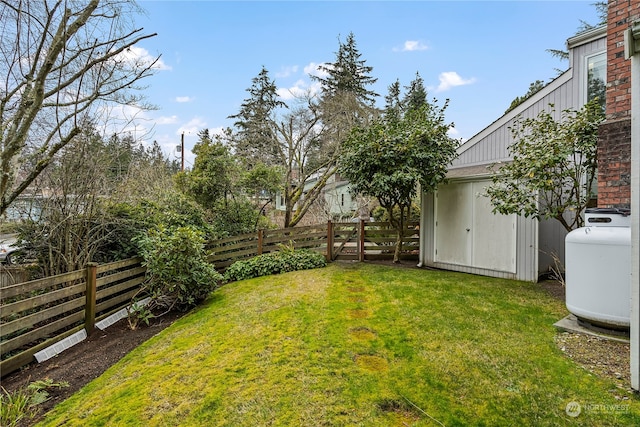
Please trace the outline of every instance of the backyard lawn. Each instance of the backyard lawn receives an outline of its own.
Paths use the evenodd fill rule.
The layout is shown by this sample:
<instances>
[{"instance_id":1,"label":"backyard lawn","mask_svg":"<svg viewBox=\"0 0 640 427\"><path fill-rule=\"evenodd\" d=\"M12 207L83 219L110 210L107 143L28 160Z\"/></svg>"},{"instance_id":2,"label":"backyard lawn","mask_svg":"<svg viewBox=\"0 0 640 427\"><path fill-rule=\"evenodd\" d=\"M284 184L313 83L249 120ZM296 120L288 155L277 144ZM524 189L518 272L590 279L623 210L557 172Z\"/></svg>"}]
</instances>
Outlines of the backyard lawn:
<instances>
[{"instance_id":1,"label":"backyard lawn","mask_svg":"<svg viewBox=\"0 0 640 427\"><path fill-rule=\"evenodd\" d=\"M565 357L555 344L553 323L567 314L561 301L552 298L533 284L446 272L365 264L332 263L329 267L231 283L216 291L205 305L178 321L125 357L100 377L54 409L40 425L53 426L375 426L556 426L560 425L625 426L640 425L640 400L634 396L621 401L624 392L612 382L594 376Z\"/></svg>"}]
</instances>

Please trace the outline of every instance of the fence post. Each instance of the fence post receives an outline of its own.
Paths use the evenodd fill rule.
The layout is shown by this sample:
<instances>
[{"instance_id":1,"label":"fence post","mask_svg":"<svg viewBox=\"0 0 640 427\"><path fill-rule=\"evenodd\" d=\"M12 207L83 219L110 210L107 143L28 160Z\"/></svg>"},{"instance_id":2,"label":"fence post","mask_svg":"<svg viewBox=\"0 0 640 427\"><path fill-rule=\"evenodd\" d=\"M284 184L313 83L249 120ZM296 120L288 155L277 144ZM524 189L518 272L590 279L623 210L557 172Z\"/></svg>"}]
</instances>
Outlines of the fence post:
<instances>
[{"instance_id":1,"label":"fence post","mask_svg":"<svg viewBox=\"0 0 640 427\"><path fill-rule=\"evenodd\" d=\"M263 253L263 245L264 231L263 229L259 229L258 232L258 243L257 254L260 255Z\"/></svg>"},{"instance_id":2,"label":"fence post","mask_svg":"<svg viewBox=\"0 0 640 427\"><path fill-rule=\"evenodd\" d=\"M98 264L92 262L87 264L86 273L86 290L85 294L86 298L85 309L85 329L88 336L94 331L96 312L96 295L97 273L97 268Z\"/></svg>"},{"instance_id":3,"label":"fence post","mask_svg":"<svg viewBox=\"0 0 640 427\"><path fill-rule=\"evenodd\" d=\"M365 246L364 244L365 240L365 223L363 219L360 219L359 224L358 252L358 256L359 262L363 262L365 259L365 252L364 254Z\"/></svg>"},{"instance_id":4,"label":"fence post","mask_svg":"<svg viewBox=\"0 0 640 427\"><path fill-rule=\"evenodd\" d=\"M331 220L328 220L327 227L327 237L326 258L327 262L332 262L333 260L334 238L334 229L333 224Z\"/></svg>"}]
</instances>

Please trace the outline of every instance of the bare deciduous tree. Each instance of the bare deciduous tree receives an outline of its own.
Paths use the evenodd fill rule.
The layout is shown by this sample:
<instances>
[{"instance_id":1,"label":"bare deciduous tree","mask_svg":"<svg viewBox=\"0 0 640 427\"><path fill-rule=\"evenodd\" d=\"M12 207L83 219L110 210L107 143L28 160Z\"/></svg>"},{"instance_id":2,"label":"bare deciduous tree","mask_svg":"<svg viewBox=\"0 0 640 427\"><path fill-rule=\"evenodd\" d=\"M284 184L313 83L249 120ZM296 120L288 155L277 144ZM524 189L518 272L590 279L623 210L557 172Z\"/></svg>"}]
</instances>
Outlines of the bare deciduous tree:
<instances>
[{"instance_id":1,"label":"bare deciduous tree","mask_svg":"<svg viewBox=\"0 0 640 427\"><path fill-rule=\"evenodd\" d=\"M115 104L144 107L139 82L151 74L160 58L138 57L135 44L156 34L144 34L142 28L136 28L131 18L139 10L135 2L128 0L56 0L52 1L0 0L0 145L2 149L0 157L0 214L4 213L9 205L32 184L59 151L80 133L83 121L92 116L104 118L102 113Z\"/></svg>"}]
</instances>

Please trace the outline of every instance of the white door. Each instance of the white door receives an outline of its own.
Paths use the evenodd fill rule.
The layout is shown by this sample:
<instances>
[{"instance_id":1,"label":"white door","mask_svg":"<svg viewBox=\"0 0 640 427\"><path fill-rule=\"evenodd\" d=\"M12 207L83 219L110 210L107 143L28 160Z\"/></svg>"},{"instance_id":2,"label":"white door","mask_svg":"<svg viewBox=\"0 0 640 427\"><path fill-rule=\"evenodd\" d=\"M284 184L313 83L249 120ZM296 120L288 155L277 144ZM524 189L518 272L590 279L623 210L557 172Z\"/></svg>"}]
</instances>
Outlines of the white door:
<instances>
[{"instance_id":1,"label":"white door","mask_svg":"<svg viewBox=\"0 0 640 427\"><path fill-rule=\"evenodd\" d=\"M440 262L512 273L516 273L516 215L494 214L488 198L483 195L485 188L491 181L476 181L478 182L453 183L439 187L436 197L436 230L435 234L436 244L435 261Z\"/></svg>"},{"instance_id":2,"label":"white door","mask_svg":"<svg viewBox=\"0 0 640 427\"><path fill-rule=\"evenodd\" d=\"M483 196L485 187L491 183L488 181L472 182L472 189L474 197L474 224L472 229L473 233L473 259L472 266L511 273L516 273L516 215L509 215L493 214L489 197Z\"/></svg>"},{"instance_id":3,"label":"white door","mask_svg":"<svg viewBox=\"0 0 640 427\"><path fill-rule=\"evenodd\" d=\"M470 233L472 222L472 201L471 186L467 184L453 183L441 186L436 193L436 246L435 261L461 265L469 265L471 261L471 248Z\"/></svg>"}]
</instances>

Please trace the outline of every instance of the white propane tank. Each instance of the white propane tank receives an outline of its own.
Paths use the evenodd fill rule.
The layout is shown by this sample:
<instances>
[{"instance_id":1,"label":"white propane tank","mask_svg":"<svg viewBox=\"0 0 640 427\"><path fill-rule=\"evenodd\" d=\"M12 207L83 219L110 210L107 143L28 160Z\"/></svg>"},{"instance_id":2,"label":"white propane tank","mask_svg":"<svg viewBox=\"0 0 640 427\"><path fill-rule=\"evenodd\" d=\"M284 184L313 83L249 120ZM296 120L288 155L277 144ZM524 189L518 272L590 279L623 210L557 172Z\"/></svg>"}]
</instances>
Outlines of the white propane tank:
<instances>
[{"instance_id":1,"label":"white propane tank","mask_svg":"<svg viewBox=\"0 0 640 427\"><path fill-rule=\"evenodd\" d=\"M565 238L566 308L584 323L599 327L621 330L628 330L630 326L631 272L631 243L630 210L624 209L591 208L586 210L585 215L586 226L572 231Z\"/></svg>"}]
</instances>

